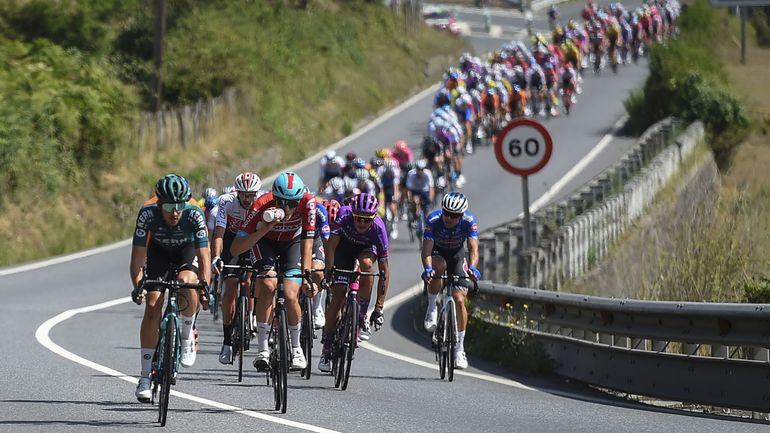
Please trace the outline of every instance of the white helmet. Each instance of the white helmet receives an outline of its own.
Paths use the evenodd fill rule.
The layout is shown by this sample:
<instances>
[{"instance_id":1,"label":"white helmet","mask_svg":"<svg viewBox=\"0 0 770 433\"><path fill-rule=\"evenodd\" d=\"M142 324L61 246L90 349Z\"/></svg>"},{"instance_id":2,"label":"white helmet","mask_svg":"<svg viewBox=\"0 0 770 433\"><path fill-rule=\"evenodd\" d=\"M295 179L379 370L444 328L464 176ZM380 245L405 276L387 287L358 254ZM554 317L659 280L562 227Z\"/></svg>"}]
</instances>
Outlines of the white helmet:
<instances>
[{"instance_id":1,"label":"white helmet","mask_svg":"<svg viewBox=\"0 0 770 433\"><path fill-rule=\"evenodd\" d=\"M454 213L464 213L468 208L468 202L464 194L457 192L450 192L445 194L442 200L442 209L447 212Z\"/></svg>"},{"instance_id":2,"label":"white helmet","mask_svg":"<svg viewBox=\"0 0 770 433\"><path fill-rule=\"evenodd\" d=\"M331 160L335 158L336 156L336 152L333 150L328 150L325 154L326 161L327 160Z\"/></svg>"},{"instance_id":3,"label":"white helmet","mask_svg":"<svg viewBox=\"0 0 770 433\"><path fill-rule=\"evenodd\" d=\"M261 179L255 173L251 172L243 172L238 175L235 180L235 190L239 192L258 192L262 184Z\"/></svg>"}]
</instances>

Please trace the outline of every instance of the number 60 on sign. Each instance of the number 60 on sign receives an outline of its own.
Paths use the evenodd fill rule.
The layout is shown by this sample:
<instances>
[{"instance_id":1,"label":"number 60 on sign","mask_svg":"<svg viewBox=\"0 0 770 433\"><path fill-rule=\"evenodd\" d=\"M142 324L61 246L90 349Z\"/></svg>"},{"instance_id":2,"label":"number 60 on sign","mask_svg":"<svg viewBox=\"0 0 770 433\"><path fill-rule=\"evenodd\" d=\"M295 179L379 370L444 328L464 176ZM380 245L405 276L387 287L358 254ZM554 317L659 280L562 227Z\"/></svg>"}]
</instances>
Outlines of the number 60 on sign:
<instances>
[{"instance_id":1,"label":"number 60 on sign","mask_svg":"<svg viewBox=\"0 0 770 433\"><path fill-rule=\"evenodd\" d=\"M495 147L496 158L503 169L515 175L526 176L533 174L541 170L547 163L551 156L553 148L552 138L544 126L535 120L529 119L514 119L496 136Z\"/></svg>"}]
</instances>

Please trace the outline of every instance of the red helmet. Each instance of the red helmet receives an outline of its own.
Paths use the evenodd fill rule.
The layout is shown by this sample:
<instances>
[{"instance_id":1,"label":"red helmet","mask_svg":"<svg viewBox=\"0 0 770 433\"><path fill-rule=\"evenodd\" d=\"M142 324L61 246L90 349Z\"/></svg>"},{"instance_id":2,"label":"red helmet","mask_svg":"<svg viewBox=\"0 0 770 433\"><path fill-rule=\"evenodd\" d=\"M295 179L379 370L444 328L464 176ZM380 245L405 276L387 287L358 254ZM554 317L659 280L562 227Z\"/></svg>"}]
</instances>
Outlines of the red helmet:
<instances>
[{"instance_id":1,"label":"red helmet","mask_svg":"<svg viewBox=\"0 0 770 433\"><path fill-rule=\"evenodd\" d=\"M337 200L331 199L333 200L324 200L323 203L324 206L327 210L329 218L330 223L335 221L337 217L340 208L340 204Z\"/></svg>"}]
</instances>

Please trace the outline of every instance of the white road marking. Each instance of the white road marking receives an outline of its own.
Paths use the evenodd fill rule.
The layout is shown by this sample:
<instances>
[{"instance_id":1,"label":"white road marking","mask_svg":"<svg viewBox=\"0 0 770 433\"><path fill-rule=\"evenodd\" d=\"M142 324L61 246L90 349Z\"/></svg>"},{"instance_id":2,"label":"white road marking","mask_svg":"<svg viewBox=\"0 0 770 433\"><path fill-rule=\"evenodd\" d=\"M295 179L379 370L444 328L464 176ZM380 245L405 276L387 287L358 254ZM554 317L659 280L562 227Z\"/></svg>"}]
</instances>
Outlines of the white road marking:
<instances>
[{"instance_id":1,"label":"white road marking","mask_svg":"<svg viewBox=\"0 0 770 433\"><path fill-rule=\"evenodd\" d=\"M37 328L35 335L37 341L42 345L53 352L71 361L100 372L134 384L138 384L138 379L134 377L94 362L77 355L61 347L50 339L49 334L52 328L58 324L78 314L85 313L107 308L132 301L130 297L125 297L85 307L68 310L46 321ZM335 433L336 431L317 426L294 421L265 414L241 408L190 394L172 390L171 394L177 397L205 405L274 423L309 431L323 433Z\"/></svg>"}]
</instances>

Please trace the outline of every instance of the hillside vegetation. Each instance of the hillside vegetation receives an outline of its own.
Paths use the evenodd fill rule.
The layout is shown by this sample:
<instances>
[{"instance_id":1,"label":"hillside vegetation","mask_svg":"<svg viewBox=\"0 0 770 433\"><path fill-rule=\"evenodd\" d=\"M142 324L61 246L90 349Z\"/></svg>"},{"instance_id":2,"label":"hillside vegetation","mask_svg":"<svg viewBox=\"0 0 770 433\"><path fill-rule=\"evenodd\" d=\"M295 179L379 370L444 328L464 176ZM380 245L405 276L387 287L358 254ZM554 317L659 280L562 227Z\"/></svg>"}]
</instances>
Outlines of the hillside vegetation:
<instances>
[{"instance_id":1,"label":"hillside vegetation","mask_svg":"<svg viewBox=\"0 0 770 433\"><path fill-rule=\"evenodd\" d=\"M149 106L149 88L152 76L153 10L145 0L12 0L0 4L0 171L0 209L6 217L0 223L0 234L13 247L0 249L0 266L80 249L128 236L139 204L151 193L154 180L167 171L203 180L209 173L233 167L248 167L266 174L340 139L361 122L439 77L426 74L426 59L460 53L465 48L460 40L425 28L418 32L406 32L402 20L377 2L317 0L308 2L308 9L297 9L280 1L218 0L169 0L163 94L165 106L178 106L217 96L230 87L237 89L237 109L228 114L223 132L200 144L181 149L167 148L151 152L139 152L131 139L138 127L139 114Z\"/></svg>"}]
</instances>

